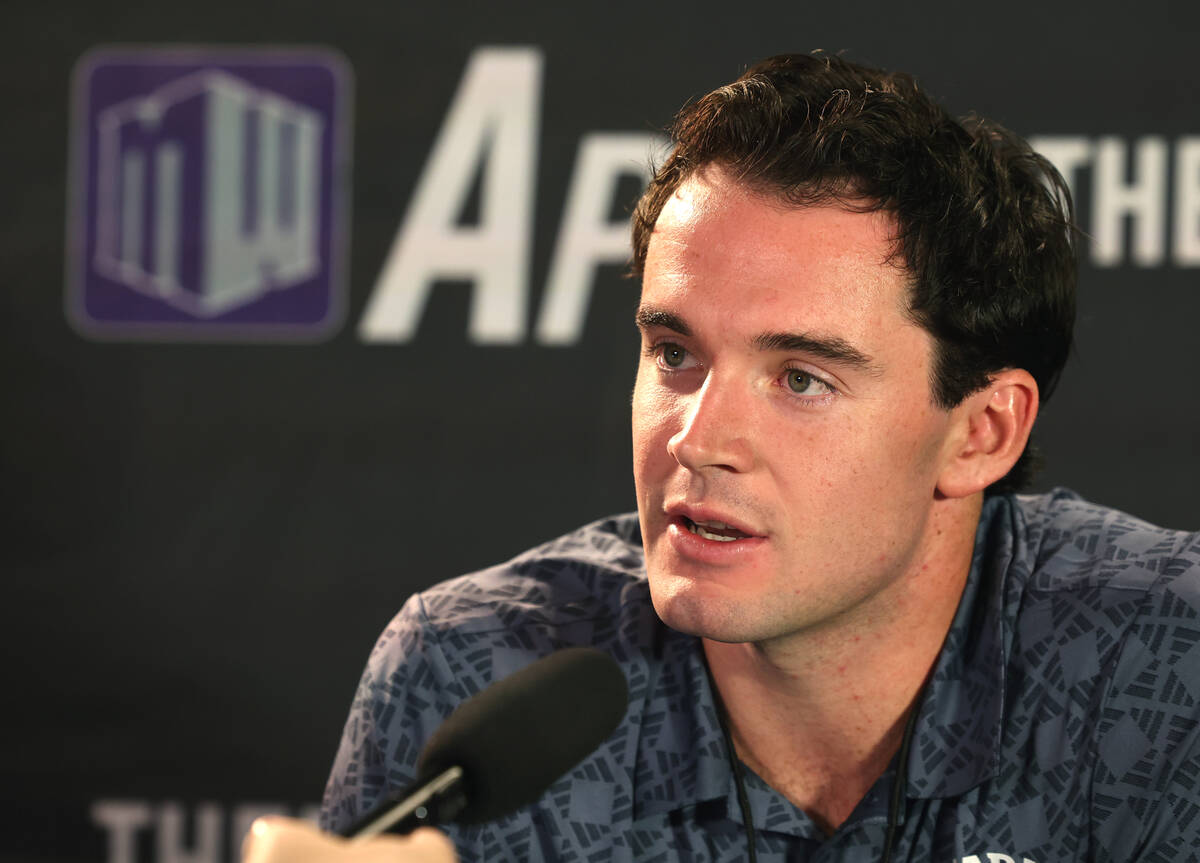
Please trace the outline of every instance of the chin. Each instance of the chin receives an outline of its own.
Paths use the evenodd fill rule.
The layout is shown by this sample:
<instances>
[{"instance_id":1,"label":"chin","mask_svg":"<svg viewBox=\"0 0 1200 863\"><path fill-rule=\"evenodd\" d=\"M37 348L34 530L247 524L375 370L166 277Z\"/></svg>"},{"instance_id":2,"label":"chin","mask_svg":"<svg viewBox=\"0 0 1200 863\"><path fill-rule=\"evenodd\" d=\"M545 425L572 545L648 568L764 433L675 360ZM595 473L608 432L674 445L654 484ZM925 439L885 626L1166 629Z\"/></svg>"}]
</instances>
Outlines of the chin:
<instances>
[{"instance_id":1,"label":"chin","mask_svg":"<svg viewBox=\"0 0 1200 863\"><path fill-rule=\"evenodd\" d=\"M677 577L665 577L660 579L651 578L650 583L652 603L656 613L666 626L678 632L719 642L738 643L756 640L754 629L744 617L745 608L729 597L706 596L704 591L685 579Z\"/></svg>"}]
</instances>

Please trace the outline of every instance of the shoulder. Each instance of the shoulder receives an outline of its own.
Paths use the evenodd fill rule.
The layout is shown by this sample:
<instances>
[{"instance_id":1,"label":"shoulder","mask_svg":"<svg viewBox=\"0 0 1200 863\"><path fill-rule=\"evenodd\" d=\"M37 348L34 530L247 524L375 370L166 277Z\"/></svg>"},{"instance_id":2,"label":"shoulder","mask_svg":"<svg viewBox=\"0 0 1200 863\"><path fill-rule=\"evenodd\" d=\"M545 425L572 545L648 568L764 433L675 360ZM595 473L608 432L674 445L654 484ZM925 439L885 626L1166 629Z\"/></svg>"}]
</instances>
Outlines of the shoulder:
<instances>
[{"instance_id":1,"label":"shoulder","mask_svg":"<svg viewBox=\"0 0 1200 863\"><path fill-rule=\"evenodd\" d=\"M499 633L543 633L566 642L575 641L570 632L588 621L594 626L605 619L619 617L622 607L637 600L645 581L642 550L636 515L628 514L599 520L529 550L504 563L443 582L413 596L385 632L378 648L416 628L432 636L450 638L461 648ZM590 627L584 627L594 639L598 634Z\"/></svg>"},{"instance_id":2,"label":"shoulder","mask_svg":"<svg viewBox=\"0 0 1200 863\"><path fill-rule=\"evenodd\" d=\"M619 607L625 590L644 581L643 554L636 515L628 514L599 520L529 550L500 565L444 582L419 594L427 624L439 628L479 628L481 619L508 627L527 623L549 625L587 615L601 615Z\"/></svg>"},{"instance_id":3,"label":"shoulder","mask_svg":"<svg viewBox=\"0 0 1200 863\"><path fill-rule=\"evenodd\" d=\"M1141 859L1142 850L1166 851L1181 839L1175 827L1177 804L1193 795L1200 778L1200 535L1158 527L1116 510L1092 504L1067 491L1057 490L1051 494L1013 498L1015 530L1014 567L1019 585L1009 587L1009 603L1018 603L1015 638L1024 665L1038 669L1040 699L1061 697L1058 712L1074 713L1072 702L1079 702L1078 727L1091 729L1070 749L1091 768L1089 806L1096 838L1114 859ZM1066 741L1074 736L1065 726L1053 739ZM1056 760L1043 740L1040 759Z\"/></svg>"},{"instance_id":4,"label":"shoulder","mask_svg":"<svg viewBox=\"0 0 1200 863\"><path fill-rule=\"evenodd\" d=\"M1053 655L1070 656L1092 670L1109 673L1110 695L1140 675L1145 663L1162 662L1188 670L1196 701L1200 704L1200 646L1192 650L1200 638L1200 535L1158 527L1119 511L1087 502L1071 492L1057 490L1047 495L1010 498L1013 543L1005 590L1006 617L1016 620L1018 642L1055 646ZM1024 656L1030 663L1044 663L1049 654L1040 649Z\"/></svg>"},{"instance_id":5,"label":"shoulder","mask_svg":"<svg viewBox=\"0 0 1200 863\"><path fill-rule=\"evenodd\" d=\"M501 565L446 581L410 597L377 639L355 694L323 803L323 825L338 828L372 807L379 797L412 781L423 744L454 708L495 681L561 648L579 645L594 646L615 656L633 685L643 652L659 635L646 585L636 516L626 515L600 520L530 550Z\"/></svg>"},{"instance_id":6,"label":"shoulder","mask_svg":"<svg viewBox=\"0 0 1200 863\"><path fill-rule=\"evenodd\" d=\"M641 543L636 516L629 514L600 520L523 553L505 563L443 582L411 597L383 631L371 654L361 687L398 695L418 690L430 693L443 715L463 699L539 657L568 646L589 645L608 651L618 658L634 649L653 614L645 583Z\"/></svg>"},{"instance_id":7,"label":"shoulder","mask_svg":"<svg viewBox=\"0 0 1200 863\"><path fill-rule=\"evenodd\" d=\"M1017 538L1014 560L1027 576L1030 588L1049 592L1096 588L1130 591L1145 594L1156 594L1177 589L1195 599L1200 585L1200 534L1158 527L1126 513L1086 501L1067 489L1057 489L1045 495L1021 495L1011 498L1014 534Z\"/></svg>"}]
</instances>

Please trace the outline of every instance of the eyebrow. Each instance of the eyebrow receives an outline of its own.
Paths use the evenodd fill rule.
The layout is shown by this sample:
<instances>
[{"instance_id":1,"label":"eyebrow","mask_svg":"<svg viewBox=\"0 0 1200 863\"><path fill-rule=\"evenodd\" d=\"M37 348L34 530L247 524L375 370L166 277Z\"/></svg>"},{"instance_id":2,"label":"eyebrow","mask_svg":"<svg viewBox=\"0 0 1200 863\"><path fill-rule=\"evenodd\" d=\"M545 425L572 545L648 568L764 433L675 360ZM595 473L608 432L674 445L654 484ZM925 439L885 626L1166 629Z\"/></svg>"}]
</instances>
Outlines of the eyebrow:
<instances>
[{"instance_id":1,"label":"eyebrow","mask_svg":"<svg viewBox=\"0 0 1200 863\"><path fill-rule=\"evenodd\" d=\"M750 341L759 350L765 352L796 352L805 353L874 375L880 374L880 369L872 358L841 338L804 333L768 332L756 336ZM655 306L643 306L638 309L634 320L640 330L658 327L667 329L685 336L693 335L690 326L678 315Z\"/></svg>"},{"instance_id":2,"label":"eyebrow","mask_svg":"<svg viewBox=\"0 0 1200 863\"><path fill-rule=\"evenodd\" d=\"M871 357L855 348L843 339L836 337L828 337L799 333L778 332L761 334L752 339L758 350L769 351L802 352L845 366L873 374L877 374L881 371Z\"/></svg>"},{"instance_id":3,"label":"eyebrow","mask_svg":"<svg viewBox=\"0 0 1200 863\"><path fill-rule=\"evenodd\" d=\"M692 330L683 319L672 313L653 306L640 306L635 316L635 322L638 328L643 331L650 328L658 327L670 330L685 336L692 336Z\"/></svg>"}]
</instances>

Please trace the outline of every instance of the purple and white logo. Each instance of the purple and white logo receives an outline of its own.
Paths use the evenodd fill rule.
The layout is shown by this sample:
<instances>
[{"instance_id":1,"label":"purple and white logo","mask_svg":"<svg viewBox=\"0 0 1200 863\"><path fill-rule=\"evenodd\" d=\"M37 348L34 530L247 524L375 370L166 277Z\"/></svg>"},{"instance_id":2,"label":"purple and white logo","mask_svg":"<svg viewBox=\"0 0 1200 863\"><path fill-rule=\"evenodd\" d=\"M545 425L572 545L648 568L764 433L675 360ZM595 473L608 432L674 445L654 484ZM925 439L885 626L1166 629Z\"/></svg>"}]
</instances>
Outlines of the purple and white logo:
<instances>
[{"instance_id":1,"label":"purple and white logo","mask_svg":"<svg viewBox=\"0 0 1200 863\"><path fill-rule=\"evenodd\" d=\"M79 331L101 337L224 339L320 338L341 324L344 286L344 209L349 180L349 72L340 56L327 50L114 48L92 51L78 63L75 78L68 237L68 314Z\"/></svg>"}]
</instances>

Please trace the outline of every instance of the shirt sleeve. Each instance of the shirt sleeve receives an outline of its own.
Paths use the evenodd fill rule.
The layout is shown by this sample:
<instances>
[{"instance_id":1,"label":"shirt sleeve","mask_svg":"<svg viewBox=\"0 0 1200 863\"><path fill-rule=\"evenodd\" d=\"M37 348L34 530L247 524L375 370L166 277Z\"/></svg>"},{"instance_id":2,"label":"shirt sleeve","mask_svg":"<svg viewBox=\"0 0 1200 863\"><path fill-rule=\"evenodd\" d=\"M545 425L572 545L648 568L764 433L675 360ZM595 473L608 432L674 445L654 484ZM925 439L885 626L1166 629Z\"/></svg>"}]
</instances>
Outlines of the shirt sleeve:
<instances>
[{"instance_id":1,"label":"shirt sleeve","mask_svg":"<svg viewBox=\"0 0 1200 863\"><path fill-rule=\"evenodd\" d=\"M339 831L355 821L393 791L402 790L415 780L417 759L425 742L462 697L440 648L428 627L421 598L419 594L411 598L386 628L373 649L355 693L322 802L320 824L324 830Z\"/></svg>"},{"instance_id":2,"label":"shirt sleeve","mask_svg":"<svg viewBox=\"0 0 1200 863\"><path fill-rule=\"evenodd\" d=\"M1100 718L1092 801L1095 859L1102 861L1172 861L1176 863L1200 863L1200 548L1195 542L1163 569L1163 576L1148 594L1136 621L1128 631Z\"/></svg>"}]
</instances>

